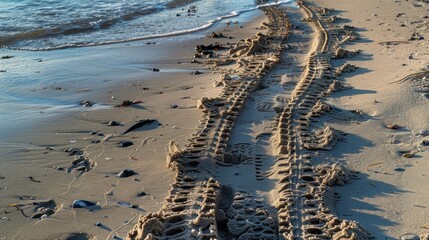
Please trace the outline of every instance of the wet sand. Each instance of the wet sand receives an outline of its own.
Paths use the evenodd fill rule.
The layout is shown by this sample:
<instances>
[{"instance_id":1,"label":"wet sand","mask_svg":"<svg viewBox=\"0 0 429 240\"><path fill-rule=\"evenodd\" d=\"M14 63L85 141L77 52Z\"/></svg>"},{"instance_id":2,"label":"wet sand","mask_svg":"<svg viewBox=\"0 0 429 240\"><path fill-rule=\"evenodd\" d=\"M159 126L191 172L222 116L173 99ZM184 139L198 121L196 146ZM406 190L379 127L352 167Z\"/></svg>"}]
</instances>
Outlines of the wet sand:
<instances>
[{"instance_id":1,"label":"wet sand","mask_svg":"<svg viewBox=\"0 0 429 240\"><path fill-rule=\"evenodd\" d=\"M215 31L224 34L226 38L199 38L178 43L170 42L150 46L151 51L167 55L153 60L136 60L136 66L143 61L146 68L160 68L159 72L147 72L144 78L86 93L85 99L111 107L95 110L86 109L39 125L17 135L0 150L5 159L0 170L1 207L6 211L0 223L1 238L10 239L70 239L73 235L82 239L255 239L398 239L407 234L414 239L427 239L428 224L426 151L429 145L428 106L428 66L427 3L420 1L347 1L316 0L297 3L300 8L287 6L263 8L264 15L251 22L218 27ZM195 45L223 44L226 48L214 50L211 58L194 58ZM87 200L97 205L81 208L71 208L74 199ZM123 100L137 101L134 105L116 108ZM148 46L127 48L134 53Z\"/></svg>"}]
</instances>

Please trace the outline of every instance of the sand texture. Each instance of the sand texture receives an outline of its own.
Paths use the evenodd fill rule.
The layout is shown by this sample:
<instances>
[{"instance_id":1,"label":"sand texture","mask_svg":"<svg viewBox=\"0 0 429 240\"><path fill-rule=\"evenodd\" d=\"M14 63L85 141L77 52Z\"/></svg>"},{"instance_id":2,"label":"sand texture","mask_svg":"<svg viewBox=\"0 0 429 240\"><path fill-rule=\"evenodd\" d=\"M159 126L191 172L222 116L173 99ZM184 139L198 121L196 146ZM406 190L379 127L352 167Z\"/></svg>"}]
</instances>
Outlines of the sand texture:
<instances>
[{"instance_id":1,"label":"sand texture","mask_svg":"<svg viewBox=\"0 0 429 240\"><path fill-rule=\"evenodd\" d=\"M306 66L290 95L273 119L263 118L258 121L267 122L271 121L274 126L263 136L254 137L235 129L236 125L247 125L249 120L258 114L250 110L243 112L242 108L249 100L260 87L266 71L273 68L279 59L292 30L284 9L270 8L263 9L270 21L262 25L269 30L240 42L225 56L235 63L228 67L221 67L213 61L215 71L221 71L223 91L218 98L199 100L198 107L204 111L199 126L185 149L180 150L172 141L169 146L167 165L177 173L176 180L161 210L141 217L138 224L128 235L129 239L316 239L370 239L371 235L361 228L356 222L341 220L332 213L335 198L332 186L342 185L351 180L354 174L338 164L313 165L312 160L313 150L332 150L337 142L342 139L340 132L328 126L313 133L310 128L313 120L331 109L320 101L332 92L342 90L343 86L334 79L334 72L330 64L331 58L350 57L358 53L340 49L341 39L354 35L353 31L328 26L315 11L302 2L298 2L305 20L315 30L316 35L307 58Z\"/></svg>"},{"instance_id":2,"label":"sand texture","mask_svg":"<svg viewBox=\"0 0 429 240\"><path fill-rule=\"evenodd\" d=\"M96 102L107 102L111 107L69 116L31 132L32 141L23 143L23 136L10 143L13 149L1 154L20 161L8 161L0 171L0 192L4 197L4 216L0 223L0 232L4 231L5 239L126 239L130 240L205 239L233 240L258 239L308 240L313 239L356 240L379 239L429 239L429 163L429 42L429 5L427 1L355 0L308 0L286 5L262 7L263 16L243 24L231 23L216 27L201 38L151 46L149 52L160 52L147 62L162 70L149 73L144 80L125 82L123 86L107 87L90 100ZM22 181L30 185L19 188ZM36 165L32 159L42 159Z\"/></svg>"}]
</instances>

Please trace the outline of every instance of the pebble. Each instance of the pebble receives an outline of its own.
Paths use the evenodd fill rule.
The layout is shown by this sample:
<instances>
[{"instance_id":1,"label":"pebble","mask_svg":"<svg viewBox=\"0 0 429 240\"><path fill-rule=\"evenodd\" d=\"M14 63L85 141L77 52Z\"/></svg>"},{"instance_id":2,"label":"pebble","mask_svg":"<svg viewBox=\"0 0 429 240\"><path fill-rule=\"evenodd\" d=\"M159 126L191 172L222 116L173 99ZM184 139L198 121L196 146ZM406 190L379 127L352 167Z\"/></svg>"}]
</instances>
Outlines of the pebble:
<instances>
[{"instance_id":1,"label":"pebble","mask_svg":"<svg viewBox=\"0 0 429 240\"><path fill-rule=\"evenodd\" d=\"M142 197L148 195L143 191L142 191L138 193L137 196Z\"/></svg>"},{"instance_id":2,"label":"pebble","mask_svg":"<svg viewBox=\"0 0 429 240\"><path fill-rule=\"evenodd\" d=\"M130 207L131 208L135 208L135 209L139 207L138 205L134 204L130 204L129 208Z\"/></svg>"},{"instance_id":3,"label":"pebble","mask_svg":"<svg viewBox=\"0 0 429 240\"><path fill-rule=\"evenodd\" d=\"M88 100L85 100L81 102L81 105L84 107L92 107L93 105L93 103L92 102Z\"/></svg>"},{"instance_id":4,"label":"pebble","mask_svg":"<svg viewBox=\"0 0 429 240\"><path fill-rule=\"evenodd\" d=\"M120 125L118 122L114 121L110 121L108 124L108 126L116 126Z\"/></svg>"},{"instance_id":5,"label":"pebble","mask_svg":"<svg viewBox=\"0 0 429 240\"><path fill-rule=\"evenodd\" d=\"M124 178L129 177L135 174L136 173L132 170L130 169L126 169L117 174L117 177L120 178Z\"/></svg>"},{"instance_id":6,"label":"pebble","mask_svg":"<svg viewBox=\"0 0 429 240\"><path fill-rule=\"evenodd\" d=\"M177 104L176 104L172 104L170 107L174 109L179 107L178 106Z\"/></svg>"},{"instance_id":7,"label":"pebble","mask_svg":"<svg viewBox=\"0 0 429 240\"><path fill-rule=\"evenodd\" d=\"M161 70L157 68L152 68L151 71L155 72L159 72Z\"/></svg>"},{"instance_id":8,"label":"pebble","mask_svg":"<svg viewBox=\"0 0 429 240\"><path fill-rule=\"evenodd\" d=\"M425 146L429 146L429 140L424 140L420 143Z\"/></svg>"},{"instance_id":9,"label":"pebble","mask_svg":"<svg viewBox=\"0 0 429 240\"><path fill-rule=\"evenodd\" d=\"M192 75L199 75L203 73L199 71L194 71L193 73L192 71Z\"/></svg>"},{"instance_id":10,"label":"pebble","mask_svg":"<svg viewBox=\"0 0 429 240\"><path fill-rule=\"evenodd\" d=\"M92 131L88 134L92 135L96 135L98 133L94 131Z\"/></svg>"},{"instance_id":11,"label":"pebble","mask_svg":"<svg viewBox=\"0 0 429 240\"><path fill-rule=\"evenodd\" d=\"M96 205L95 203L85 200L74 200L72 204L72 208L83 208Z\"/></svg>"},{"instance_id":12,"label":"pebble","mask_svg":"<svg viewBox=\"0 0 429 240\"><path fill-rule=\"evenodd\" d=\"M406 235L402 235L400 238L400 240L420 240L419 236L412 234L404 234Z\"/></svg>"},{"instance_id":13,"label":"pebble","mask_svg":"<svg viewBox=\"0 0 429 240\"><path fill-rule=\"evenodd\" d=\"M118 142L117 146L120 147L128 147L133 145L133 142L129 141L122 141Z\"/></svg>"},{"instance_id":14,"label":"pebble","mask_svg":"<svg viewBox=\"0 0 429 240\"><path fill-rule=\"evenodd\" d=\"M91 141L91 143L95 144L100 143L100 140L95 140Z\"/></svg>"},{"instance_id":15,"label":"pebble","mask_svg":"<svg viewBox=\"0 0 429 240\"><path fill-rule=\"evenodd\" d=\"M400 128L400 126L396 124L390 123L386 125L386 128L396 130Z\"/></svg>"},{"instance_id":16,"label":"pebble","mask_svg":"<svg viewBox=\"0 0 429 240\"><path fill-rule=\"evenodd\" d=\"M396 168L395 168L392 170L399 172L404 172L405 170L405 169L398 167Z\"/></svg>"},{"instance_id":17,"label":"pebble","mask_svg":"<svg viewBox=\"0 0 429 240\"><path fill-rule=\"evenodd\" d=\"M96 221L95 226L99 226L99 227L103 225L99 222L97 222Z\"/></svg>"},{"instance_id":18,"label":"pebble","mask_svg":"<svg viewBox=\"0 0 429 240\"><path fill-rule=\"evenodd\" d=\"M80 149L70 148L69 149L65 149L64 152L68 152L70 156L77 155L82 155L83 153L84 152Z\"/></svg>"},{"instance_id":19,"label":"pebble","mask_svg":"<svg viewBox=\"0 0 429 240\"><path fill-rule=\"evenodd\" d=\"M420 135L424 137L429 135L429 131L427 130L421 130L420 132L419 130L419 135Z\"/></svg>"}]
</instances>

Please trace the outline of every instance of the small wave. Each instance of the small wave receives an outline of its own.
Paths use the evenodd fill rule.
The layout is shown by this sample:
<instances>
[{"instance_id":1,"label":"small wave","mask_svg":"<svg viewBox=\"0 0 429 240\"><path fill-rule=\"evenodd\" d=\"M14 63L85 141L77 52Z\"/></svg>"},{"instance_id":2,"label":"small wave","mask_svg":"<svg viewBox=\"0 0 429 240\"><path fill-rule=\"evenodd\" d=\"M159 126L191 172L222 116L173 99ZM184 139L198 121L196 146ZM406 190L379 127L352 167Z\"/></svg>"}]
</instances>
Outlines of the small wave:
<instances>
[{"instance_id":1,"label":"small wave","mask_svg":"<svg viewBox=\"0 0 429 240\"><path fill-rule=\"evenodd\" d=\"M289 4L295 0L280 0L275 2L257 5L254 7L233 11L226 15L218 17L216 19L207 21L207 23L195 28L150 35L138 37L134 37L126 39L95 42L79 42L63 44L51 47L39 48L11 47L10 44L21 40L47 37L57 35L75 34L87 31L93 31L110 27L120 21L130 20L137 16L154 13L163 9L158 6L153 6L145 10L137 11L133 13L129 13L118 18L100 21L95 24L89 24L89 26L77 27L70 27L63 30L52 29L50 30L37 30L30 32L22 33L16 36L13 36L13 39L7 42L7 38L0 38L0 46L13 50L36 51L48 51L60 49L80 47L86 47L104 45L144 40L181 35L200 31L208 28L212 26L216 23L225 19L236 17L243 13L253 11L264 7L281 5L284 4ZM173 6L181 6L198 0L177 0Z\"/></svg>"},{"instance_id":2,"label":"small wave","mask_svg":"<svg viewBox=\"0 0 429 240\"><path fill-rule=\"evenodd\" d=\"M6 36L0 36L0 46L11 49L22 50L26 50L7 46L20 41L26 40L46 38L53 37L61 35L71 35L76 34L107 29L118 23L122 21L129 21L139 16L151 14L162 10L163 8L159 6L151 6L146 8L132 11L111 19L83 19L73 22L50 28L46 28L38 29L30 31L22 32L17 34Z\"/></svg>"}]
</instances>

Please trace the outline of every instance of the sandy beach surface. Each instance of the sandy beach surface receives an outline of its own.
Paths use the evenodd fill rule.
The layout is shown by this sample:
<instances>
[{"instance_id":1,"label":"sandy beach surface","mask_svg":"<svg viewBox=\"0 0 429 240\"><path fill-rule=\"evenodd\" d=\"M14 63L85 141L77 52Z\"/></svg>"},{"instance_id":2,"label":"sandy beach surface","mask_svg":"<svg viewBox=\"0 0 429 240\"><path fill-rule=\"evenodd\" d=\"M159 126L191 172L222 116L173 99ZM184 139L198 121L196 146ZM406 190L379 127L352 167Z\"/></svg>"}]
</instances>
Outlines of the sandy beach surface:
<instances>
[{"instance_id":1,"label":"sandy beach surface","mask_svg":"<svg viewBox=\"0 0 429 240\"><path fill-rule=\"evenodd\" d=\"M0 239L295 239L429 239L429 88L429 3L423 0L395 1L311 0L263 8L251 18L226 25L224 21L205 31L174 38L156 39L139 43L85 48L63 52L70 60L58 63L59 56L54 56L60 69L56 75L70 68L101 80L96 83L64 83L57 86L72 92L86 105L57 117L40 118L32 127L12 128L0 144ZM210 36L211 32L222 33L224 37Z\"/></svg>"}]
</instances>

